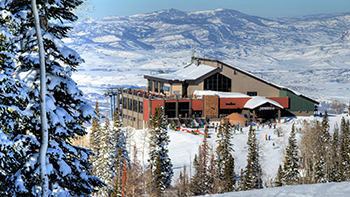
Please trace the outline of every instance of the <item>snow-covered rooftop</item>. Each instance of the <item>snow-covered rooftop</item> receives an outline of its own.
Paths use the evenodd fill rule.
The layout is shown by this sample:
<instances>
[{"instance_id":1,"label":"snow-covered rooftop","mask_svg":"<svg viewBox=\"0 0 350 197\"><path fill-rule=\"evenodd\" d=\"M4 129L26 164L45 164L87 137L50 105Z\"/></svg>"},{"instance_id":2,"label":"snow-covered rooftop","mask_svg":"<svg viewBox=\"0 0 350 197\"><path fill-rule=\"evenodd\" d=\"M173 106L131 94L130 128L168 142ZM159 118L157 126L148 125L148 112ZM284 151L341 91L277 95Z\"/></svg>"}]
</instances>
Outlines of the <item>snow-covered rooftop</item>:
<instances>
[{"instance_id":1,"label":"snow-covered rooftop","mask_svg":"<svg viewBox=\"0 0 350 197\"><path fill-rule=\"evenodd\" d=\"M204 95L217 95L221 98L249 98L251 97L247 95L242 93L232 92L224 92L208 90L195 90L193 94L200 97Z\"/></svg>"},{"instance_id":2,"label":"snow-covered rooftop","mask_svg":"<svg viewBox=\"0 0 350 197\"><path fill-rule=\"evenodd\" d=\"M152 76L168 80L177 80L181 81L188 80L195 80L204 75L215 70L217 68L202 64L200 65L198 65L192 64L188 66L173 73L165 74L152 75Z\"/></svg>"},{"instance_id":3,"label":"snow-covered rooftop","mask_svg":"<svg viewBox=\"0 0 350 197\"><path fill-rule=\"evenodd\" d=\"M262 105L266 103L269 103L274 105L282 109L285 108L277 102L266 98L265 97L255 96L253 97L251 98L253 99L248 100L246 104L245 103L244 108L251 109L253 109Z\"/></svg>"}]
</instances>

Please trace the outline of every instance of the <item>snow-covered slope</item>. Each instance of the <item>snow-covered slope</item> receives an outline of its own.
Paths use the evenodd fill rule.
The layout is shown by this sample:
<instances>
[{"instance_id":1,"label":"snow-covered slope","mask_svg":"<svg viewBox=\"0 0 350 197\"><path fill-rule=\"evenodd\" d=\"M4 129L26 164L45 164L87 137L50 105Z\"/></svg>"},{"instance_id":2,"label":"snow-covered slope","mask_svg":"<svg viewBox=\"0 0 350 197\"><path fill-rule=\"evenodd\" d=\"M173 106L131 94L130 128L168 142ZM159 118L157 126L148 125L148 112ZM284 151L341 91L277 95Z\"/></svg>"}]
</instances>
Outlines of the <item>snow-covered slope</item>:
<instances>
[{"instance_id":1,"label":"snow-covered slope","mask_svg":"<svg viewBox=\"0 0 350 197\"><path fill-rule=\"evenodd\" d=\"M216 59L249 71L273 82L293 89L319 100L328 99L339 99L347 102L350 95L350 68L350 57L349 53L350 45L349 31L350 27L350 13L345 13L269 19L249 15L233 10L221 9L210 11L192 12L188 13L173 9L142 15L111 17L80 22L75 24L71 38L64 41L80 53L86 62L73 77L88 95L95 99L94 92L100 95L102 91L112 86L125 87L133 85L146 86L146 82L143 78L143 74L165 68L171 72L184 66L189 62L193 46L197 56Z\"/></svg>"},{"instance_id":2,"label":"snow-covered slope","mask_svg":"<svg viewBox=\"0 0 350 197\"><path fill-rule=\"evenodd\" d=\"M284 160L284 153L287 143L293 123L298 132L296 133L297 145L300 146L301 133L305 122L310 123L315 120L322 121L322 117L308 117L298 117L294 118L282 117L282 124L277 124L277 128L282 132L279 138L272 128L267 126L256 128L255 132L259 146L259 158L263 173L262 177L264 188L268 188L272 186L278 170L279 165L283 166ZM169 149L169 153L173 166L174 173L173 184L178 177L181 171L185 165L190 176L194 174L192 163L195 156L198 152L198 146L203 142L203 135L195 135L180 131L167 130L170 137ZM344 183L334 183L317 185L289 187L285 187L273 189L266 189L247 192L236 192L228 194L216 195L208 195L221 197L230 196L302 196L306 197L311 196L348 196L350 182ZM232 142L234 151L233 155L235 164L235 173L239 176L241 169L245 169L247 162L248 147L246 143L248 138L248 127L244 127L242 133L237 131L233 136ZM128 142L129 153L134 143L138 150L138 157L142 163L147 165L148 156L147 139L146 130L137 130L129 133L130 138ZM339 125L343 116L346 121L350 119L349 115L335 115L329 114L330 135L333 135L334 128L335 124ZM209 146L215 151L217 135L214 128L209 128L209 132L210 138L207 138ZM265 135L272 136L270 140L265 140ZM200 132L205 131L201 127Z\"/></svg>"},{"instance_id":3,"label":"snow-covered slope","mask_svg":"<svg viewBox=\"0 0 350 197\"><path fill-rule=\"evenodd\" d=\"M340 183L314 184L310 185L287 186L275 188L269 188L261 190L253 190L249 191L235 192L220 194L206 195L206 197L258 197L256 196L263 197L320 197L342 197L349 196L350 190L350 182L342 182Z\"/></svg>"}]
</instances>

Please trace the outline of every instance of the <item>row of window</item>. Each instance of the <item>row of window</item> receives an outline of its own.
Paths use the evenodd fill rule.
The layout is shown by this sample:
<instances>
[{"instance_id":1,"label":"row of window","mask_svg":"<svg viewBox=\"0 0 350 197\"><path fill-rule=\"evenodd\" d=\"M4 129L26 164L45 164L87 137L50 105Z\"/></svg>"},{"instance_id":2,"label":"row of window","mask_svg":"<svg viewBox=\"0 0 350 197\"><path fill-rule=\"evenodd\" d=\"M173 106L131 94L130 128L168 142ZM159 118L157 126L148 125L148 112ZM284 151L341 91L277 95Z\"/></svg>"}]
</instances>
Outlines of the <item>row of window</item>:
<instances>
[{"instance_id":1,"label":"row of window","mask_svg":"<svg viewBox=\"0 0 350 197\"><path fill-rule=\"evenodd\" d=\"M143 103L142 101L134 100L130 98L123 97L123 109L125 109L136 112L141 113L143 113Z\"/></svg>"},{"instance_id":2,"label":"row of window","mask_svg":"<svg viewBox=\"0 0 350 197\"><path fill-rule=\"evenodd\" d=\"M149 80L148 91L153 91L153 83L154 85L154 92L163 92L163 88L164 84L163 82L158 83L160 82L156 81Z\"/></svg>"},{"instance_id":3,"label":"row of window","mask_svg":"<svg viewBox=\"0 0 350 197\"><path fill-rule=\"evenodd\" d=\"M123 119L128 119L129 120L136 121L136 118L131 116L126 116L128 115L123 114Z\"/></svg>"}]
</instances>

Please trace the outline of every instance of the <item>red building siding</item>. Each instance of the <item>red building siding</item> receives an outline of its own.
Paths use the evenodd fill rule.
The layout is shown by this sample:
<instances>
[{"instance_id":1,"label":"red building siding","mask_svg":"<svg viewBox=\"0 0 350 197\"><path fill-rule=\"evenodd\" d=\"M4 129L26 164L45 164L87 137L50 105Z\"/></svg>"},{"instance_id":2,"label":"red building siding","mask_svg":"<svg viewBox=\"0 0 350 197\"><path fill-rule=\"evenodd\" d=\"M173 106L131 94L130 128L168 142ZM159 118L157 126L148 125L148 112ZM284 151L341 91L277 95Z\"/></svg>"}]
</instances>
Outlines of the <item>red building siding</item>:
<instances>
[{"instance_id":1,"label":"red building siding","mask_svg":"<svg viewBox=\"0 0 350 197\"><path fill-rule=\"evenodd\" d=\"M266 97L266 98L277 102L285 108L289 108L289 98L287 97Z\"/></svg>"},{"instance_id":2,"label":"red building siding","mask_svg":"<svg viewBox=\"0 0 350 197\"><path fill-rule=\"evenodd\" d=\"M220 98L220 109L243 109L247 101L251 99L252 98Z\"/></svg>"}]
</instances>

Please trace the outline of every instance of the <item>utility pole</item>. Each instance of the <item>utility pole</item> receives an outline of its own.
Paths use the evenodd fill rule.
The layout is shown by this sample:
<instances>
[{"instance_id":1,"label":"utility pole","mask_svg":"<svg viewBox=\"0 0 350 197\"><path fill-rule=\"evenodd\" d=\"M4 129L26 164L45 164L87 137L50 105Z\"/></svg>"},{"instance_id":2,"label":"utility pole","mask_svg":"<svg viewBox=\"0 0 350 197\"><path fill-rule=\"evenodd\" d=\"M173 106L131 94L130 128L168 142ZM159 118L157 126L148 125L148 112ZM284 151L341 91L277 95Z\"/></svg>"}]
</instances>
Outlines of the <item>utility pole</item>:
<instances>
[{"instance_id":1,"label":"utility pole","mask_svg":"<svg viewBox=\"0 0 350 197\"><path fill-rule=\"evenodd\" d=\"M39 49L40 69L40 90L41 122L41 126L42 136L40 150L39 154L40 154L39 160L40 162L40 173L42 188L42 197L48 197L48 178L46 168L46 154L48 146L48 131L47 127L46 106L46 81L45 58L45 54L40 24L38 13L36 5L36 0L31 0L31 4L34 17L35 28L38 42Z\"/></svg>"}]
</instances>

